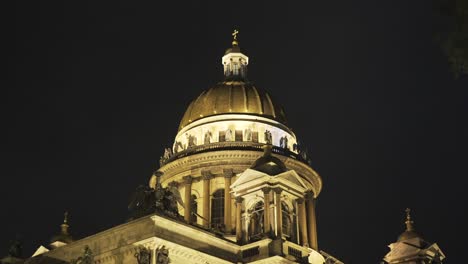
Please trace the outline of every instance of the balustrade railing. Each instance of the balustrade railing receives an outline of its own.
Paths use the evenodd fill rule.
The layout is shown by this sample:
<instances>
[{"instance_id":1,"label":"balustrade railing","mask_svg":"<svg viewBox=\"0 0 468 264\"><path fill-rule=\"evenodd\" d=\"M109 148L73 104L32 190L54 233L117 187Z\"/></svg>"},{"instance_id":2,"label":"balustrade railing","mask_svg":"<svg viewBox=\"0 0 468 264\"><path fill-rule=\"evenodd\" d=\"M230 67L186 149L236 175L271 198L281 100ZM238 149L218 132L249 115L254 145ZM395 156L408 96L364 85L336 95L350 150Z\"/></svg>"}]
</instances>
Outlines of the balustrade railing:
<instances>
[{"instance_id":1,"label":"balustrade railing","mask_svg":"<svg viewBox=\"0 0 468 264\"><path fill-rule=\"evenodd\" d=\"M178 152L172 154L167 157L161 157L160 164L162 166L177 159L185 157L191 155L210 151L229 150L246 150L263 151L263 146L266 145L262 143L250 142L245 142L233 141L231 142L216 142L207 144L192 146L188 148ZM303 155L300 155L286 148L282 148L277 146L272 146L272 151L273 153L288 157L293 158L305 163L309 163L303 157Z\"/></svg>"}]
</instances>

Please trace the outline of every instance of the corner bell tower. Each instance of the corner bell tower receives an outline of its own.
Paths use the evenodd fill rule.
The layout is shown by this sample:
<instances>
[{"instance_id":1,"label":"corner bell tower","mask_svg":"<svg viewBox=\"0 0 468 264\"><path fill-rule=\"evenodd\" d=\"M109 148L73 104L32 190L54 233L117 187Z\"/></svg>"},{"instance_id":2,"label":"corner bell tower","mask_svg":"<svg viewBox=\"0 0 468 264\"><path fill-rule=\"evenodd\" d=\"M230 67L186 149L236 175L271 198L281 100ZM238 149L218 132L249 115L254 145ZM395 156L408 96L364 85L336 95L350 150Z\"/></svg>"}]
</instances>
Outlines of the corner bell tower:
<instances>
[{"instance_id":1,"label":"corner bell tower","mask_svg":"<svg viewBox=\"0 0 468 264\"><path fill-rule=\"evenodd\" d=\"M385 256L382 263L395 264L410 264L414 263L429 264L442 264L445 258L444 254L436 243L430 243L423 239L421 235L415 231L414 224L410 214L411 210L407 207L406 212L406 222L405 220L406 230L398 237L398 241L389 245L390 251Z\"/></svg>"}]
</instances>

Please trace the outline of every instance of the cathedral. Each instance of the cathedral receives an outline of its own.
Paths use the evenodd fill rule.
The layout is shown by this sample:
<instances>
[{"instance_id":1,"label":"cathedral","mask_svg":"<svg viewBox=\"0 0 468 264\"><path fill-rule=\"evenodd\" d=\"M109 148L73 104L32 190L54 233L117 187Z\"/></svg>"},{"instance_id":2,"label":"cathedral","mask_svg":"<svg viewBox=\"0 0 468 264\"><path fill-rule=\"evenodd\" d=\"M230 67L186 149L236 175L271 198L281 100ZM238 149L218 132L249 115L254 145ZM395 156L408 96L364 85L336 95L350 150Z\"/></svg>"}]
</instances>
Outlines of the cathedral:
<instances>
[{"instance_id":1,"label":"cathedral","mask_svg":"<svg viewBox=\"0 0 468 264\"><path fill-rule=\"evenodd\" d=\"M226 51L221 60L224 70L224 80L204 91L189 104L180 122L173 146L165 149L159 161L160 166L148 180L148 184L137 188L129 208L131 215L127 222L109 229L81 239L74 240L69 231L69 220L66 212L60 231L48 245L39 245L33 256L23 259L18 256L13 245L7 257L1 259L0 263L60 263L87 264L91 263L110 264L132 263L139 264L174 263L285 263L338 264L343 262L319 246L315 205L323 186L321 176L312 168L307 152L289 126L282 107L264 90L251 83L247 77L249 57L241 52L238 39L238 32L234 30L232 45ZM438 245L424 240L416 231L408 208L406 218L406 228L395 243L390 244L388 254L382 257L382 263L442 263L445 257Z\"/></svg>"}]
</instances>

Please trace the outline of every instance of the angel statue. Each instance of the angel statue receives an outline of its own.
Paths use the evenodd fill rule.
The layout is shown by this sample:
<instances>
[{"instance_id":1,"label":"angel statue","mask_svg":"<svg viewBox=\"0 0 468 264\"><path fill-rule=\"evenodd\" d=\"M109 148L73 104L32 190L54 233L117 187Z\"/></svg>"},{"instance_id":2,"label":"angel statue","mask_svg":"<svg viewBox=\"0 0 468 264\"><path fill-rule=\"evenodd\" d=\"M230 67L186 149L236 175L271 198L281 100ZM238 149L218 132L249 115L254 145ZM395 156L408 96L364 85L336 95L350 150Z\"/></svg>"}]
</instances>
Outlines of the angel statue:
<instances>
[{"instance_id":1,"label":"angel statue","mask_svg":"<svg viewBox=\"0 0 468 264\"><path fill-rule=\"evenodd\" d=\"M141 245L138 249L138 252L134 254L135 258L137 259L137 263L140 264L150 264L151 262L151 250L148 249L142 246Z\"/></svg>"}]
</instances>

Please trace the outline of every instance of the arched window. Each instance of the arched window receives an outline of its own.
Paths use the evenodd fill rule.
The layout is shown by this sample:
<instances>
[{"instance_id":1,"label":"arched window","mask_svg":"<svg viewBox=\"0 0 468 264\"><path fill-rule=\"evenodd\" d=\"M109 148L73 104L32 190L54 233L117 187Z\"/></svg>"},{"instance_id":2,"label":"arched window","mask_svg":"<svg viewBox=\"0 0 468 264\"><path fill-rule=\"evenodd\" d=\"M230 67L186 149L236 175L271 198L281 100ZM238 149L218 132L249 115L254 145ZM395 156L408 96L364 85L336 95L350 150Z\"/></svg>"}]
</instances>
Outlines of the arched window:
<instances>
[{"instance_id":1,"label":"arched window","mask_svg":"<svg viewBox=\"0 0 468 264\"><path fill-rule=\"evenodd\" d=\"M216 228L221 229L224 224L224 189L219 189L214 192L212 196L211 211L211 221L212 227Z\"/></svg>"},{"instance_id":2,"label":"arched window","mask_svg":"<svg viewBox=\"0 0 468 264\"><path fill-rule=\"evenodd\" d=\"M194 214L198 212L197 197L195 195L191 195L191 210L192 210L190 218L190 222L193 223L197 223L197 216L198 215Z\"/></svg>"},{"instance_id":3,"label":"arched window","mask_svg":"<svg viewBox=\"0 0 468 264\"><path fill-rule=\"evenodd\" d=\"M264 203L263 201L259 201L249 210L250 216L249 233L250 241L256 241L261 239L262 238L264 218Z\"/></svg>"}]
</instances>

